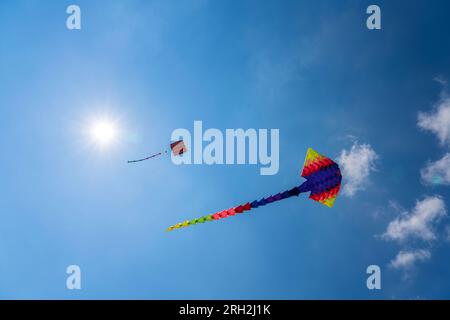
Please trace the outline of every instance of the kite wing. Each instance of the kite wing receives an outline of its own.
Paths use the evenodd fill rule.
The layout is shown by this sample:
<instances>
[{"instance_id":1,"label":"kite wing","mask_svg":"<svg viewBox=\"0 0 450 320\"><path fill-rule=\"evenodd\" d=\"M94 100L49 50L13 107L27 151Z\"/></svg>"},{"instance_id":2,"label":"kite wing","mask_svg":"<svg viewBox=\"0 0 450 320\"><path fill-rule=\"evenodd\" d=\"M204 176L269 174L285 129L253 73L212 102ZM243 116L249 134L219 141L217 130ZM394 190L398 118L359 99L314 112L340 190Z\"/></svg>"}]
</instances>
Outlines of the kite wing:
<instances>
[{"instance_id":1,"label":"kite wing","mask_svg":"<svg viewBox=\"0 0 450 320\"><path fill-rule=\"evenodd\" d=\"M311 193L309 197L311 199L319 202L331 208L334 204L340 189L342 177L339 167L335 162L328 158L309 148L306 157L301 176L307 179L306 183Z\"/></svg>"}]
</instances>

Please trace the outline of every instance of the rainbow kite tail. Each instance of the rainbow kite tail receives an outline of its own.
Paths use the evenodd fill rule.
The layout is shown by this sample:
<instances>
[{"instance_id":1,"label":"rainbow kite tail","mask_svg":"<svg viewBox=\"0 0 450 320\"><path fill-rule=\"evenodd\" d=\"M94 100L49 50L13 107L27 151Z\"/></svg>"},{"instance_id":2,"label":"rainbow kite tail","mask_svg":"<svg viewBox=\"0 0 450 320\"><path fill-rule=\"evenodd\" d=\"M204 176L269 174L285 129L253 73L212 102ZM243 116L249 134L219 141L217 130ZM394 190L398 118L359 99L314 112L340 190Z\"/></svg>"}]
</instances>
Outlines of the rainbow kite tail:
<instances>
[{"instance_id":1,"label":"rainbow kite tail","mask_svg":"<svg viewBox=\"0 0 450 320\"><path fill-rule=\"evenodd\" d=\"M307 185L306 182L300 186L291 189L281 193L257 200L250 202L234 207L211 214L194 219L185 221L169 227L166 231L171 231L177 229L194 225L201 223L209 222L226 218L237 215L268 204L294 196L297 196L301 193L309 191L306 189Z\"/></svg>"},{"instance_id":2,"label":"rainbow kite tail","mask_svg":"<svg viewBox=\"0 0 450 320\"><path fill-rule=\"evenodd\" d=\"M232 208L194 219L185 221L169 227L166 231L171 231L177 229L211 221L218 220L237 215L268 204L295 196L299 196L300 193L311 192L309 198L313 200L321 203L331 208L334 204L340 189L342 177L339 167L335 162L328 158L321 155L309 147L307 154L301 176L307 180L304 183L289 190L264 198L243 204Z\"/></svg>"}]
</instances>

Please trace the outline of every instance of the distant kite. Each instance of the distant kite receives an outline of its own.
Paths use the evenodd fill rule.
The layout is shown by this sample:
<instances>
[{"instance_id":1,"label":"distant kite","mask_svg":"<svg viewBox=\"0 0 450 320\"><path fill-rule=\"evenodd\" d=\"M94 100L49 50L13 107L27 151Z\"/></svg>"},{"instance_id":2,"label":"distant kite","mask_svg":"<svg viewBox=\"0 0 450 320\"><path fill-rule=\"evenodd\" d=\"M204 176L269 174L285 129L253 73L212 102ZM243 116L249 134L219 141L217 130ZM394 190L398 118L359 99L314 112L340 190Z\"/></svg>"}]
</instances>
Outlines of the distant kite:
<instances>
[{"instance_id":1,"label":"distant kite","mask_svg":"<svg viewBox=\"0 0 450 320\"><path fill-rule=\"evenodd\" d=\"M170 144L170 148L174 156L180 156L187 152L187 148L183 141L184 140L180 140ZM164 154L167 154L168 150L164 150L156 154L149 156L148 157L136 160L132 160L128 161L128 163L132 163L139 162L151 159Z\"/></svg>"},{"instance_id":2,"label":"distant kite","mask_svg":"<svg viewBox=\"0 0 450 320\"><path fill-rule=\"evenodd\" d=\"M195 219L186 221L169 227L166 231L171 231L176 229L210 221L221 219L236 215L267 204L294 196L299 196L300 193L311 192L309 198L319 202L331 208L333 206L340 189L342 177L339 167L334 161L324 156L309 148L306 157L301 176L307 180L299 186L294 188L272 196L251 202L218 212Z\"/></svg>"}]
</instances>

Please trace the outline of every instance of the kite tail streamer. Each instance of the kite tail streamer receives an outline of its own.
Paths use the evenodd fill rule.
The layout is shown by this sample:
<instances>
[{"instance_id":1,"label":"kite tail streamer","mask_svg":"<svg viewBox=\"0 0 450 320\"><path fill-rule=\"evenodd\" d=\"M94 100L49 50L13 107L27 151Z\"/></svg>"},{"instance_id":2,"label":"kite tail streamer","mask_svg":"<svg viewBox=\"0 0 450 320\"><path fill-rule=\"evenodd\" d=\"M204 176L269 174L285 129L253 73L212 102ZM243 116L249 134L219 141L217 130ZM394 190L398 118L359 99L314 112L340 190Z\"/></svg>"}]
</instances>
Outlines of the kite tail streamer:
<instances>
[{"instance_id":1,"label":"kite tail streamer","mask_svg":"<svg viewBox=\"0 0 450 320\"><path fill-rule=\"evenodd\" d=\"M181 228L190 226L201 223L209 222L222 219L254 209L267 204L281 200L286 199L293 196L297 196L301 193L310 191L309 184L307 180L306 182L299 186L275 195L272 195L266 198L245 203L245 204L230 208L230 209L221 211L194 219L185 221L169 227L166 231L170 231Z\"/></svg>"},{"instance_id":2,"label":"kite tail streamer","mask_svg":"<svg viewBox=\"0 0 450 320\"><path fill-rule=\"evenodd\" d=\"M158 153L145 158L136 160L132 160L128 161L128 163L132 163L139 162L147 160L154 158L158 156L160 156L164 153L167 153L167 149L166 151L160 152Z\"/></svg>"}]
</instances>

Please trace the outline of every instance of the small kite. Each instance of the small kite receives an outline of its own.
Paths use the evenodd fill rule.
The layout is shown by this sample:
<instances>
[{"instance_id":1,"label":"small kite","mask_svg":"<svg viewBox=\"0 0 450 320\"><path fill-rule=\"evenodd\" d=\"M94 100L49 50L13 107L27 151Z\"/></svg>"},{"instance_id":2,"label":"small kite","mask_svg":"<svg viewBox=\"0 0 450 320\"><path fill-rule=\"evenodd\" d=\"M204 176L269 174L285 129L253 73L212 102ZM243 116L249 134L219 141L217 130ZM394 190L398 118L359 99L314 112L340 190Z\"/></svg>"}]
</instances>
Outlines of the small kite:
<instances>
[{"instance_id":1,"label":"small kite","mask_svg":"<svg viewBox=\"0 0 450 320\"><path fill-rule=\"evenodd\" d=\"M286 191L271 196L243 204L226 210L221 211L195 219L185 221L169 227L166 231L170 231L184 227L206 222L223 219L238 214L281 200L294 196L299 196L300 193L310 192L309 198L325 205L331 208L334 204L336 198L340 190L342 176L338 164L326 157L309 148L306 157L303 169L301 174L306 180L303 184Z\"/></svg>"},{"instance_id":2,"label":"small kite","mask_svg":"<svg viewBox=\"0 0 450 320\"><path fill-rule=\"evenodd\" d=\"M170 144L170 148L174 156L180 156L187 152L187 148L183 141L184 140L180 140ZM160 152L142 159L128 161L128 163L132 163L139 162L151 159L164 154L167 154L168 150L165 150Z\"/></svg>"}]
</instances>

